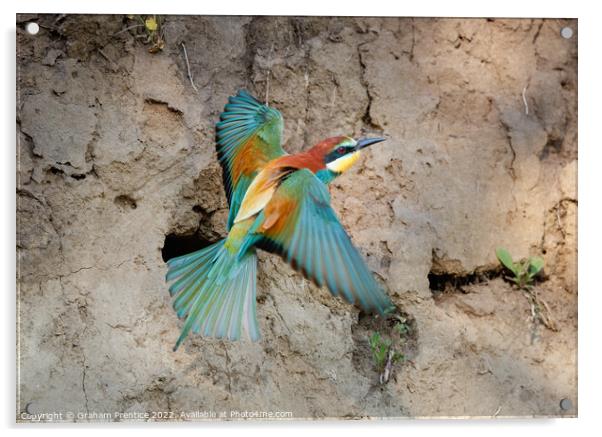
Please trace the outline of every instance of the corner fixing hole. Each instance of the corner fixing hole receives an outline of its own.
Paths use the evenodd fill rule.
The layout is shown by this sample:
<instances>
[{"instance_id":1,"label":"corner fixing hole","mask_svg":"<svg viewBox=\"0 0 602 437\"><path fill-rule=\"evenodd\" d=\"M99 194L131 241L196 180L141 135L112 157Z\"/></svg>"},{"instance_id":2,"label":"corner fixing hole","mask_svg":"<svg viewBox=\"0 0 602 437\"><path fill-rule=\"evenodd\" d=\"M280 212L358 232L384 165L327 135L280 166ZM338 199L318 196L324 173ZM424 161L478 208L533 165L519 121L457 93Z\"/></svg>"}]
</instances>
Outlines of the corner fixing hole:
<instances>
[{"instance_id":1,"label":"corner fixing hole","mask_svg":"<svg viewBox=\"0 0 602 437\"><path fill-rule=\"evenodd\" d=\"M26 23L25 28L26 32L30 35L37 35L39 32L40 28L39 24L33 21Z\"/></svg>"}]
</instances>

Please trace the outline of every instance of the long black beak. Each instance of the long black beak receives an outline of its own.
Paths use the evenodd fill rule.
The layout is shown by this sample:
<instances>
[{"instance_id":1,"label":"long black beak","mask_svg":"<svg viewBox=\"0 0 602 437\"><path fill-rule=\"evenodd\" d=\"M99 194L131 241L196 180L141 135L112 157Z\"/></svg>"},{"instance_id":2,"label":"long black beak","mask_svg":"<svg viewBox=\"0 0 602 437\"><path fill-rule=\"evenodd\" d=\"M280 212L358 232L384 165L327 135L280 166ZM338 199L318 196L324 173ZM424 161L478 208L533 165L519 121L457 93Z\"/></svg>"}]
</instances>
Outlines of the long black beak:
<instances>
[{"instance_id":1,"label":"long black beak","mask_svg":"<svg viewBox=\"0 0 602 437\"><path fill-rule=\"evenodd\" d=\"M361 139L357 140L356 150L359 150L365 148L369 146L386 140L386 138L364 138L366 139Z\"/></svg>"}]
</instances>

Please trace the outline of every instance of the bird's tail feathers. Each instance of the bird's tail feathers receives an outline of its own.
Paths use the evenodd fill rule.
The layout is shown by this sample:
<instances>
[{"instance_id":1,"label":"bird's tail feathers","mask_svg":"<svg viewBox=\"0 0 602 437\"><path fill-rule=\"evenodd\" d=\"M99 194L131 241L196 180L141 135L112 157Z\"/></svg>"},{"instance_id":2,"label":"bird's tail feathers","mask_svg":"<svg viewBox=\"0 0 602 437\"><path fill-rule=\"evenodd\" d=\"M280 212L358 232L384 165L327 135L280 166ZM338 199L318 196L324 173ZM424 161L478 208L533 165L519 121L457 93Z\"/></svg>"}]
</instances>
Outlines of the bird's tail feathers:
<instances>
[{"instance_id":1,"label":"bird's tail feathers","mask_svg":"<svg viewBox=\"0 0 602 437\"><path fill-rule=\"evenodd\" d=\"M171 295L176 296L173 306L179 318L185 318L184 326L174 348L175 351L191 331L210 337L238 340L243 333L251 340L256 341L260 337L256 314L256 279L257 257L255 251L250 251L241 257L231 254L224 245L225 239L210 246L190 254L171 259L167 262L169 269L166 277L166 281L174 281L169 289Z\"/></svg>"}]
</instances>

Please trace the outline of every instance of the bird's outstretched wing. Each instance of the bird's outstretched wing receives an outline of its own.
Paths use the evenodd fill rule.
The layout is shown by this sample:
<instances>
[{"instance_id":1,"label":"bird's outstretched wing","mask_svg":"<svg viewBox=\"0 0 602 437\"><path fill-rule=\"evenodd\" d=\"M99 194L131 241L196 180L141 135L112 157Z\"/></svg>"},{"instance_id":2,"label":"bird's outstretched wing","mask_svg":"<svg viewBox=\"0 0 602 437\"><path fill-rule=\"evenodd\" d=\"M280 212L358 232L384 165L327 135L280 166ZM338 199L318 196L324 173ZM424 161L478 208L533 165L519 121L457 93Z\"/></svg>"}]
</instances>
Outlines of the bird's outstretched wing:
<instances>
[{"instance_id":1,"label":"bird's outstretched wing","mask_svg":"<svg viewBox=\"0 0 602 437\"><path fill-rule=\"evenodd\" d=\"M358 304L364 311L384 314L393 304L378 285L331 208L330 203L330 196L325 185L308 170L304 169L290 174L281 184L263 211L263 220L256 230L260 237L255 246L279 254L296 269L321 286L326 284L333 295L342 297L349 302Z\"/></svg>"},{"instance_id":2,"label":"bird's outstretched wing","mask_svg":"<svg viewBox=\"0 0 602 437\"><path fill-rule=\"evenodd\" d=\"M283 124L282 116L279 111L262 104L256 99L244 90L240 90L236 96L231 96L216 126L216 134L218 158L222 167L224 185L230 208L228 223L228 230L231 227L247 189L257 172L273 159L286 154L281 147Z\"/></svg>"}]
</instances>

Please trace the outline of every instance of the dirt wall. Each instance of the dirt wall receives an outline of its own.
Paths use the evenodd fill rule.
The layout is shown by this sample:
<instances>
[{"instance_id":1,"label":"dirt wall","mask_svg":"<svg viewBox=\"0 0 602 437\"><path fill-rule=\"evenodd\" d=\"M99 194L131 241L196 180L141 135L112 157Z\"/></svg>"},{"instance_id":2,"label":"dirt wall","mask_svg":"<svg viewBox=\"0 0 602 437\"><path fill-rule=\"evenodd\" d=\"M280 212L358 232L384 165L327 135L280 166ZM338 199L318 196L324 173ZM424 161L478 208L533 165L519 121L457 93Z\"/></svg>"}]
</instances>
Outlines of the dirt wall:
<instances>
[{"instance_id":1,"label":"dirt wall","mask_svg":"<svg viewBox=\"0 0 602 437\"><path fill-rule=\"evenodd\" d=\"M289 411L296 417L576 415L577 20L239 17L166 16L162 25L162 48L134 20L121 16L21 16L17 19L18 117L18 364L19 380L17 413L69 412L216 411ZM379 280L405 315L408 331L401 347L406 358L394 366L390 382L380 385L368 340L375 330L389 330L310 283L273 255L260 254L257 313L263 338L257 343L219 341L192 336L176 354L171 350L182 326L174 314L164 280L164 259L225 237L227 205L214 149L214 125L229 95L244 87L283 112L286 151L297 152L329 135L383 135L389 139L364 155L353 169L330 185L333 206ZM539 254L546 260L545 274L534 287L554 323L547 327L534 318L528 296L503 280L494 252L502 245L516 258ZM33 38L21 29L29 18L41 23L41 32ZM560 35L565 25L575 32L569 40ZM562 398L572 401L568 409L559 408Z\"/></svg>"}]
</instances>

